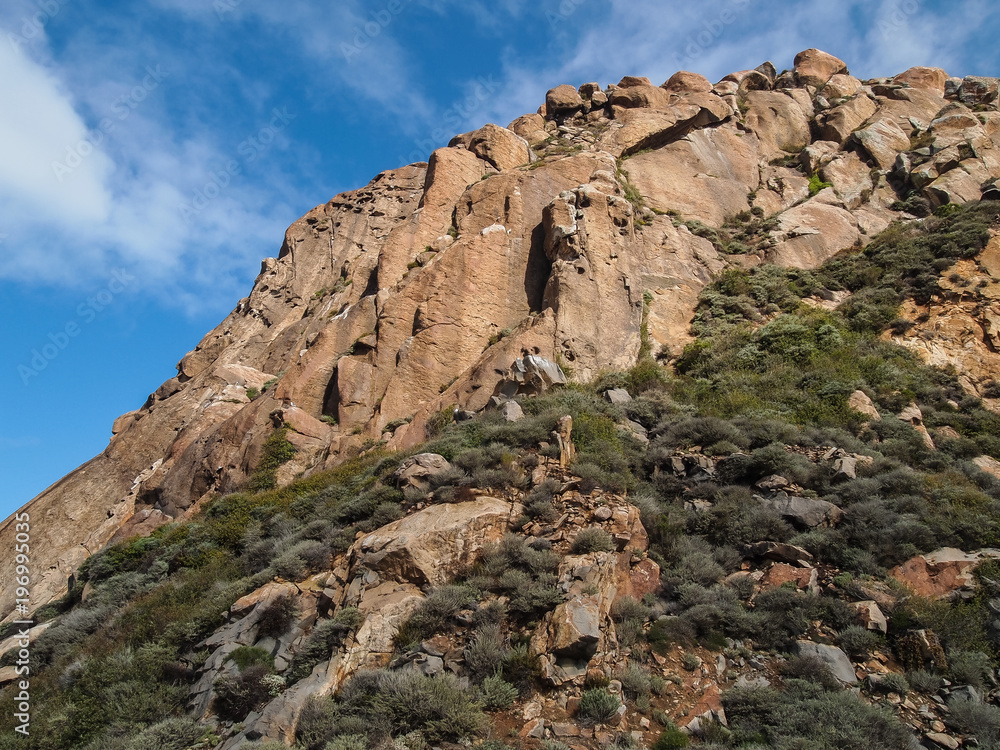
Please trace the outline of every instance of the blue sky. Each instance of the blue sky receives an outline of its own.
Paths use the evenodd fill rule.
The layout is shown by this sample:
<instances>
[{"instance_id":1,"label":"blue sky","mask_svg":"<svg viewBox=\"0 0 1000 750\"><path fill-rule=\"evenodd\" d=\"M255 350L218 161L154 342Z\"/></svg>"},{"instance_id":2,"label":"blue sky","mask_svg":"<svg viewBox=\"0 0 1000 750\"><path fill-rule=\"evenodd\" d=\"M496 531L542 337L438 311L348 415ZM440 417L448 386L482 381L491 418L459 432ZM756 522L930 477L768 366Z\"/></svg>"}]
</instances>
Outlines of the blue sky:
<instances>
[{"instance_id":1,"label":"blue sky","mask_svg":"<svg viewBox=\"0 0 1000 750\"><path fill-rule=\"evenodd\" d=\"M561 83L616 82L625 74L647 75L658 84L683 67L714 79L771 59L779 69L790 67L796 51L815 46L839 55L859 77L890 75L920 63L945 67L952 75L1000 75L1000 12L986 0L863 2L716 0L687 4L634 0L544 0L489 3L479 0L391 0L322 2L301 0L5 0L0 11L0 301L4 316L0 383L9 407L0 432L1 517L104 448L115 416L140 406L150 392L174 374L174 365L247 294L263 258L277 254L287 224L340 191L364 185L381 170L422 159L457 133L494 121L502 125L540 105L547 89Z\"/></svg>"}]
</instances>

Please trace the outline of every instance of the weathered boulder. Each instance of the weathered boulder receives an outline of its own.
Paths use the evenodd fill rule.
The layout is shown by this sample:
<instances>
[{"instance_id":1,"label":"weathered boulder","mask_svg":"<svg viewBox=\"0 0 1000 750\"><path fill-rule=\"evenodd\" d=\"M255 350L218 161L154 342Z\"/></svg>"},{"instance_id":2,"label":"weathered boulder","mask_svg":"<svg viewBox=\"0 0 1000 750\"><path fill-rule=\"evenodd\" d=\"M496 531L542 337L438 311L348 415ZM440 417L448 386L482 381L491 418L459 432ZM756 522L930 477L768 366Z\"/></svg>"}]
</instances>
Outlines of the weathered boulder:
<instances>
[{"instance_id":1,"label":"weathered boulder","mask_svg":"<svg viewBox=\"0 0 1000 750\"><path fill-rule=\"evenodd\" d=\"M806 641L797 641L796 647L797 653L801 656L809 656L817 658L823 662L837 679L846 684L853 684L858 681L851 661L842 650L834 646Z\"/></svg>"},{"instance_id":2,"label":"weathered boulder","mask_svg":"<svg viewBox=\"0 0 1000 750\"><path fill-rule=\"evenodd\" d=\"M583 100L578 90L571 85L567 84L563 84L548 91L546 95L546 112L550 115L558 116L577 111L583 107Z\"/></svg>"},{"instance_id":3,"label":"weathered boulder","mask_svg":"<svg viewBox=\"0 0 1000 750\"><path fill-rule=\"evenodd\" d=\"M878 108L875 102L865 94L861 93L818 118L818 128L820 137L825 140L843 144L854 131L875 114Z\"/></svg>"},{"instance_id":4,"label":"weathered boulder","mask_svg":"<svg viewBox=\"0 0 1000 750\"><path fill-rule=\"evenodd\" d=\"M884 634L887 632L887 620L876 602L872 600L851 603L857 611L862 624L869 630L878 631Z\"/></svg>"},{"instance_id":5,"label":"weathered boulder","mask_svg":"<svg viewBox=\"0 0 1000 750\"><path fill-rule=\"evenodd\" d=\"M796 78L801 85L822 86L833 76L837 74L848 74L847 64L830 54L817 49L811 48L797 54L794 59L794 71Z\"/></svg>"},{"instance_id":6,"label":"weathered boulder","mask_svg":"<svg viewBox=\"0 0 1000 750\"><path fill-rule=\"evenodd\" d=\"M451 464L441 455L430 453L422 453L409 457L403 461L393 475L398 487L402 489L410 487L426 492L430 490L433 477L446 473L451 469Z\"/></svg>"},{"instance_id":7,"label":"weathered boulder","mask_svg":"<svg viewBox=\"0 0 1000 750\"><path fill-rule=\"evenodd\" d=\"M622 388L614 388L605 392L605 397L611 404L624 404L632 401L632 398L628 391Z\"/></svg>"},{"instance_id":8,"label":"weathered boulder","mask_svg":"<svg viewBox=\"0 0 1000 750\"><path fill-rule=\"evenodd\" d=\"M659 87L652 85L646 78L641 81L626 87L620 87L611 93L609 100L611 105L615 107L632 108L645 108L661 110L668 110L671 104L671 94Z\"/></svg>"},{"instance_id":9,"label":"weathered boulder","mask_svg":"<svg viewBox=\"0 0 1000 750\"><path fill-rule=\"evenodd\" d=\"M524 417L524 413L520 405L516 401L510 400L502 404L499 410L502 417L508 422L516 422L520 420Z\"/></svg>"},{"instance_id":10,"label":"weathered boulder","mask_svg":"<svg viewBox=\"0 0 1000 750\"><path fill-rule=\"evenodd\" d=\"M520 507L497 498L482 497L476 500L445 505L433 505L383 527L359 539L351 550L351 560L384 579L419 585L441 585L451 580L462 567L473 562L478 551L487 543L499 541L519 514Z\"/></svg>"},{"instance_id":11,"label":"weathered boulder","mask_svg":"<svg viewBox=\"0 0 1000 750\"><path fill-rule=\"evenodd\" d=\"M910 148L910 137L894 121L886 119L880 119L872 124L854 133L854 138L864 150L876 163L880 169L887 171L891 170L899 153L906 151Z\"/></svg>"},{"instance_id":12,"label":"weathered boulder","mask_svg":"<svg viewBox=\"0 0 1000 750\"><path fill-rule=\"evenodd\" d=\"M763 506L771 508L796 525L805 527L830 526L836 525L843 516L843 511L835 505L826 501L791 496L784 492L779 492L771 497L765 498L759 496L755 497Z\"/></svg>"},{"instance_id":13,"label":"weathered boulder","mask_svg":"<svg viewBox=\"0 0 1000 750\"><path fill-rule=\"evenodd\" d=\"M983 559L1000 559L1000 550L986 549L971 553L967 553L954 548L943 548L927 554L916 556L889 571L889 575L903 583L920 596L935 598L945 598L957 592L970 591L975 586L974 570Z\"/></svg>"},{"instance_id":14,"label":"weathered boulder","mask_svg":"<svg viewBox=\"0 0 1000 750\"><path fill-rule=\"evenodd\" d=\"M533 153L526 140L509 130L493 124L488 124L474 133L469 145L469 150L501 171L524 165L532 161Z\"/></svg>"},{"instance_id":15,"label":"weathered boulder","mask_svg":"<svg viewBox=\"0 0 1000 750\"><path fill-rule=\"evenodd\" d=\"M874 404L868 395L862 391L856 390L850 396L848 400L848 406L852 409L868 417L874 421L881 421L881 416Z\"/></svg>"},{"instance_id":16,"label":"weathered boulder","mask_svg":"<svg viewBox=\"0 0 1000 750\"><path fill-rule=\"evenodd\" d=\"M572 657L589 659L597 651L597 645L601 638L601 613L596 597L578 596L556 607L548 624L548 651L558 656Z\"/></svg>"},{"instance_id":17,"label":"weathered boulder","mask_svg":"<svg viewBox=\"0 0 1000 750\"><path fill-rule=\"evenodd\" d=\"M501 394L509 398L519 394L530 395L536 395L544 392L556 385L561 385L567 383L565 375L559 366L546 358L535 355L528 355L518 359L512 364L505 377L497 386L497 394Z\"/></svg>"},{"instance_id":18,"label":"weathered boulder","mask_svg":"<svg viewBox=\"0 0 1000 750\"><path fill-rule=\"evenodd\" d=\"M957 94L960 101L968 106L983 105L995 105L1000 97L1000 78L979 76L967 76L962 82Z\"/></svg>"},{"instance_id":19,"label":"weathered boulder","mask_svg":"<svg viewBox=\"0 0 1000 750\"><path fill-rule=\"evenodd\" d=\"M671 76L661 87L671 93L704 93L711 92L713 88L711 82L707 78L700 74L687 71L678 71Z\"/></svg>"},{"instance_id":20,"label":"weathered boulder","mask_svg":"<svg viewBox=\"0 0 1000 750\"><path fill-rule=\"evenodd\" d=\"M861 235L848 210L812 199L781 214L779 228L783 236L769 254L769 260L778 265L800 268L814 268L841 251L851 247L860 241Z\"/></svg>"},{"instance_id":21,"label":"weathered boulder","mask_svg":"<svg viewBox=\"0 0 1000 750\"><path fill-rule=\"evenodd\" d=\"M945 86L948 76L946 72L939 68L918 66L909 69L895 76L892 80L896 83L906 84L911 87L921 89L928 89L936 92L943 96L945 92Z\"/></svg>"},{"instance_id":22,"label":"weathered boulder","mask_svg":"<svg viewBox=\"0 0 1000 750\"><path fill-rule=\"evenodd\" d=\"M546 122L544 118L535 113L530 113L517 118L508 125L508 129L526 140L530 146L535 146L544 142L550 136L545 127Z\"/></svg>"},{"instance_id":23,"label":"weathered boulder","mask_svg":"<svg viewBox=\"0 0 1000 750\"><path fill-rule=\"evenodd\" d=\"M823 88L822 93L826 99L831 100L850 97L857 93L862 87L861 81L849 75L843 74L836 74L830 78Z\"/></svg>"}]
</instances>

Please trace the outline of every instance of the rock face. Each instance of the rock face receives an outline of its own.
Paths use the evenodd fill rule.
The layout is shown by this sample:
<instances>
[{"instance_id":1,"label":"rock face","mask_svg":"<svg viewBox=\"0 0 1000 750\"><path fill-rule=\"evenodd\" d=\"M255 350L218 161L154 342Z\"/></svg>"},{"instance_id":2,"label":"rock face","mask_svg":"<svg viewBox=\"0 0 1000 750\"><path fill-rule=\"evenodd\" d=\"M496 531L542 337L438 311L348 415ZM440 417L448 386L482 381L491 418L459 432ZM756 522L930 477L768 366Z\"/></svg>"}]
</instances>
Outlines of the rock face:
<instances>
[{"instance_id":1,"label":"rock face","mask_svg":"<svg viewBox=\"0 0 1000 750\"><path fill-rule=\"evenodd\" d=\"M908 217L897 202L913 194L931 205L977 198L1000 173L1000 120L997 79L972 76L959 81L934 68L915 68L890 78L860 81L834 55L811 49L796 55L793 72L779 75L770 63L732 73L716 83L682 70L659 87L646 78L627 76L615 87L557 85L537 114L526 114L504 128L492 123L458 137L422 162L382 172L364 187L335 196L290 225L276 257L266 259L249 295L177 365L177 374L152 393L144 404L115 421L107 450L33 499L25 510L42 524L33 525L33 605L41 606L64 593L78 564L107 543L195 513L205 498L243 488L265 455L265 443L276 427L285 426L296 455L277 472L278 484L335 467L373 441L404 450L420 444L439 415L483 409L511 389L522 394L570 379L585 381L635 363L646 330L652 350L678 352L690 341L689 326L700 290L728 267L772 262L808 269L849 248L860 248L895 219ZM905 317L921 321L897 339L935 364L955 364L968 391L985 395L996 371L1000 319L995 246L975 271L987 284L930 310L904 309ZM750 215L771 219L755 251L729 256L707 231ZM0 614L13 608L13 564L5 557L0 565ZM9 549L16 528L12 518L0 525L0 544Z\"/></svg>"}]
</instances>

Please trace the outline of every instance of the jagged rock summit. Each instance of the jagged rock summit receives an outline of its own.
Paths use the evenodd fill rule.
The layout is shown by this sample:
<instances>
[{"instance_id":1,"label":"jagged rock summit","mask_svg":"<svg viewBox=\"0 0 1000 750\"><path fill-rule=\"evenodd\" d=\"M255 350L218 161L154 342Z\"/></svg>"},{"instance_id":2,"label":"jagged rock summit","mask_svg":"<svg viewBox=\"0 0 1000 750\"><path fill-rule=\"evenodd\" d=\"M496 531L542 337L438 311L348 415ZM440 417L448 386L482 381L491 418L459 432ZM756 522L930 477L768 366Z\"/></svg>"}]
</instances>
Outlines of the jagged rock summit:
<instances>
[{"instance_id":1,"label":"jagged rock summit","mask_svg":"<svg viewBox=\"0 0 1000 750\"><path fill-rule=\"evenodd\" d=\"M80 562L109 542L194 513L203 499L243 487L252 478L274 427L287 425L296 456L277 470L278 484L334 466L378 440L397 450L423 441L427 424L444 411L481 411L508 386L515 361L542 358L575 380L588 381L603 369L630 367L639 353L643 328L667 358L683 348L699 291L725 268L771 263L810 269L846 249L861 247L892 222L920 216L939 206L979 199L1000 177L1000 79L975 76L957 79L936 68L914 68L893 77L860 81L833 55L810 49L796 56L793 69L780 72L770 63L728 75L716 83L682 70L659 87L645 78L626 76L616 85L556 86L536 113L458 136L423 162L380 173L365 187L336 196L290 225L277 258L265 259L251 293L177 365L178 374L158 388L140 408L115 420L108 449L32 500L35 607L60 596ZM963 385L976 394L997 366L995 348L957 354L939 342L929 356L940 361L972 363ZM12 612L14 566L8 556L0 570L0 613ZM0 529L0 541L10 549L15 528L9 518ZM958 330L984 312L978 309L951 323Z\"/></svg>"}]
</instances>

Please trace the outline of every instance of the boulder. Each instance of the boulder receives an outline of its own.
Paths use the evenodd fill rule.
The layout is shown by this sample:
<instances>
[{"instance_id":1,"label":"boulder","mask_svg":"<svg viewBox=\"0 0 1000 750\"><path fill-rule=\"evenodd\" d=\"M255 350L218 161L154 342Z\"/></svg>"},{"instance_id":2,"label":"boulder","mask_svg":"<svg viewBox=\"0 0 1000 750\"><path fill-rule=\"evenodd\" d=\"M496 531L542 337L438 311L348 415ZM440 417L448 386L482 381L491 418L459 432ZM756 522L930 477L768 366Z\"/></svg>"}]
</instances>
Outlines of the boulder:
<instances>
[{"instance_id":1,"label":"boulder","mask_svg":"<svg viewBox=\"0 0 1000 750\"><path fill-rule=\"evenodd\" d=\"M811 200L793 207L779 216L779 229L783 235L770 253L768 260L777 265L799 268L815 268L841 251L850 248L861 240L860 232L850 213L845 209L816 200Z\"/></svg>"},{"instance_id":2,"label":"boulder","mask_svg":"<svg viewBox=\"0 0 1000 750\"><path fill-rule=\"evenodd\" d=\"M843 511L835 505L826 501L791 496L784 492L779 492L769 498L754 496L763 506L772 508L784 518L801 527L834 526L843 518Z\"/></svg>"},{"instance_id":3,"label":"boulder","mask_svg":"<svg viewBox=\"0 0 1000 750\"><path fill-rule=\"evenodd\" d=\"M560 605L554 610L551 620L548 624L548 652L559 656L579 658L589 658L594 655L601 637L601 613L597 598L588 596L578 596Z\"/></svg>"},{"instance_id":4,"label":"boulder","mask_svg":"<svg viewBox=\"0 0 1000 750\"><path fill-rule=\"evenodd\" d=\"M942 598L950 596L956 592L971 591L975 585L974 571L981 561L988 558L996 559L1000 557L1000 550L986 549L977 552L967 553L955 548L943 548L930 553L913 557L901 565L890 570L889 575L909 587L917 595L932 598Z\"/></svg>"},{"instance_id":5,"label":"boulder","mask_svg":"<svg viewBox=\"0 0 1000 750\"><path fill-rule=\"evenodd\" d=\"M563 84L548 91L546 95L546 111L549 115L558 116L563 115L577 111L583 107L583 100L577 89L568 84Z\"/></svg>"},{"instance_id":6,"label":"boulder","mask_svg":"<svg viewBox=\"0 0 1000 750\"><path fill-rule=\"evenodd\" d=\"M945 91L945 85L948 78L947 73L940 68L926 67L913 67L894 77L893 82L907 85L913 88L932 90L944 97Z\"/></svg>"},{"instance_id":7,"label":"boulder","mask_svg":"<svg viewBox=\"0 0 1000 750\"><path fill-rule=\"evenodd\" d=\"M973 459L972 462L981 470L999 479L1000 479L1000 462L990 456L984 455Z\"/></svg>"},{"instance_id":8,"label":"boulder","mask_svg":"<svg viewBox=\"0 0 1000 750\"><path fill-rule=\"evenodd\" d=\"M520 512L520 507L497 498L483 497L473 501L430 506L381 528L357 541L350 553L357 566L376 573L382 579L412 584L437 586L452 580L463 567L472 563L480 549L488 543L499 541Z\"/></svg>"},{"instance_id":9,"label":"boulder","mask_svg":"<svg viewBox=\"0 0 1000 750\"><path fill-rule=\"evenodd\" d=\"M829 81L832 76L839 74L845 74L849 72L846 63L830 54L817 49L813 48L798 53L794 59L794 71L796 78L801 85L821 86Z\"/></svg>"},{"instance_id":10,"label":"boulder","mask_svg":"<svg viewBox=\"0 0 1000 750\"><path fill-rule=\"evenodd\" d=\"M495 395L502 395L512 399L517 394L532 395L537 395L546 391L556 385L562 385L567 382L565 374L557 364L543 357L536 355L528 355L518 359L512 364L505 377L497 386Z\"/></svg>"},{"instance_id":11,"label":"boulder","mask_svg":"<svg viewBox=\"0 0 1000 750\"><path fill-rule=\"evenodd\" d=\"M545 119L536 113L530 113L522 116L516 119L509 124L507 129L526 140L531 147L535 146L540 144L547 140L550 134L545 128Z\"/></svg>"},{"instance_id":12,"label":"boulder","mask_svg":"<svg viewBox=\"0 0 1000 750\"><path fill-rule=\"evenodd\" d=\"M627 390L620 388L615 388L605 392L605 397L611 404L624 404L633 400Z\"/></svg>"},{"instance_id":13,"label":"boulder","mask_svg":"<svg viewBox=\"0 0 1000 750\"><path fill-rule=\"evenodd\" d=\"M958 99L967 106L984 105L995 105L1000 97L1000 77L966 76L957 92Z\"/></svg>"},{"instance_id":14,"label":"boulder","mask_svg":"<svg viewBox=\"0 0 1000 750\"><path fill-rule=\"evenodd\" d=\"M828 100L845 98L855 95L862 87L862 82L853 76L842 74L833 75L823 88L823 96Z\"/></svg>"},{"instance_id":15,"label":"boulder","mask_svg":"<svg viewBox=\"0 0 1000 750\"><path fill-rule=\"evenodd\" d=\"M818 658L826 665L837 679L846 684L855 684L858 680L853 666L847 655L840 649L834 646L806 641L797 641L796 649L799 656L809 656Z\"/></svg>"},{"instance_id":16,"label":"boulder","mask_svg":"<svg viewBox=\"0 0 1000 750\"><path fill-rule=\"evenodd\" d=\"M864 391L856 390L850 396L848 400L848 406L852 409L868 417L873 421L881 421L881 416L874 404Z\"/></svg>"},{"instance_id":17,"label":"boulder","mask_svg":"<svg viewBox=\"0 0 1000 750\"><path fill-rule=\"evenodd\" d=\"M533 153L527 141L510 130L493 124L488 124L473 134L469 146L469 150L501 171L530 163L533 157Z\"/></svg>"},{"instance_id":18,"label":"boulder","mask_svg":"<svg viewBox=\"0 0 1000 750\"><path fill-rule=\"evenodd\" d=\"M671 76L661 87L671 93L707 93L712 91L713 87L707 78L700 74L687 71L678 71Z\"/></svg>"},{"instance_id":19,"label":"boulder","mask_svg":"<svg viewBox=\"0 0 1000 750\"><path fill-rule=\"evenodd\" d=\"M868 126L855 132L854 139L883 171L890 171L895 163L898 154L910 150L910 137L893 121L886 119L881 119Z\"/></svg>"},{"instance_id":20,"label":"boulder","mask_svg":"<svg viewBox=\"0 0 1000 750\"><path fill-rule=\"evenodd\" d=\"M431 486L431 479L435 476L445 473L451 469L451 465L442 455L431 453L422 453L409 457L403 461L393 475L397 485L401 489L412 487L424 492L430 491Z\"/></svg>"},{"instance_id":21,"label":"boulder","mask_svg":"<svg viewBox=\"0 0 1000 750\"><path fill-rule=\"evenodd\" d=\"M524 413L520 405L515 401L511 400L505 402L499 409L501 416L508 422L516 422L520 420L524 417Z\"/></svg>"},{"instance_id":22,"label":"boulder","mask_svg":"<svg viewBox=\"0 0 1000 750\"><path fill-rule=\"evenodd\" d=\"M639 83L625 87L621 87L612 92L610 96L610 102L612 106L627 108L644 108L660 110L669 110L671 103L671 94L659 87L653 85L646 79L642 79L648 83Z\"/></svg>"},{"instance_id":23,"label":"boulder","mask_svg":"<svg viewBox=\"0 0 1000 750\"><path fill-rule=\"evenodd\" d=\"M851 606L855 608L863 625L869 630L878 631L884 634L887 632L887 620L876 602L872 600L866 600L868 601L854 602Z\"/></svg>"},{"instance_id":24,"label":"boulder","mask_svg":"<svg viewBox=\"0 0 1000 750\"><path fill-rule=\"evenodd\" d=\"M800 565L804 567L810 565L814 558L812 554L800 547L784 543L769 541L755 543L750 546L750 552L756 556L763 559Z\"/></svg>"},{"instance_id":25,"label":"boulder","mask_svg":"<svg viewBox=\"0 0 1000 750\"><path fill-rule=\"evenodd\" d=\"M161 526L171 523L174 519L157 509L145 508L135 513L109 541L110 546L136 536L147 537Z\"/></svg>"},{"instance_id":26,"label":"boulder","mask_svg":"<svg viewBox=\"0 0 1000 750\"><path fill-rule=\"evenodd\" d=\"M878 108L874 101L865 94L858 94L851 99L826 113L818 119L818 127L819 135L822 140L831 141L841 144L845 142L852 133L871 117L875 114Z\"/></svg>"}]
</instances>

